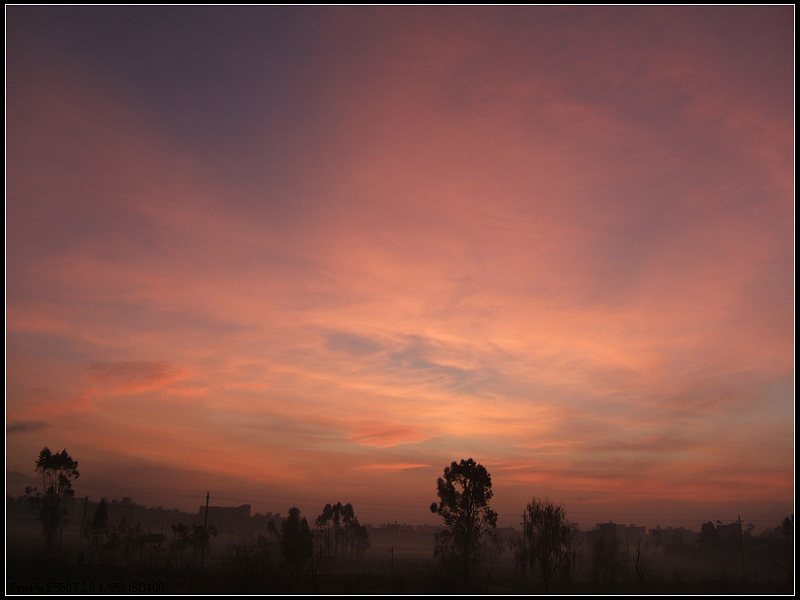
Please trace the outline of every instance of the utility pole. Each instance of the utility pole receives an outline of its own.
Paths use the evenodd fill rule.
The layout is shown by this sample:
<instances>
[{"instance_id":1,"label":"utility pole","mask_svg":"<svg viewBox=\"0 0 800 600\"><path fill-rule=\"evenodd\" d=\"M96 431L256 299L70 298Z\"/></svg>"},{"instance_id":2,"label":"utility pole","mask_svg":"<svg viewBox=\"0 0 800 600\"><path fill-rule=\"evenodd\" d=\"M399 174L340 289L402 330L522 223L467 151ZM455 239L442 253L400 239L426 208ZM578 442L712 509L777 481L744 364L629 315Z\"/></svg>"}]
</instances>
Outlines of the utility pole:
<instances>
[{"instance_id":1,"label":"utility pole","mask_svg":"<svg viewBox=\"0 0 800 600\"><path fill-rule=\"evenodd\" d=\"M746 575L744 553L743 530L742 524L742 520L740 515L738 515L737 522L739 526L740 540L741 563L742 565L742 575L743 581L746 580Z\"/></svg>"},{"instance_id":2,"label":"utility pole","mask_svg":"<svg viewBox=\"0 0 800 600\"><path fill-rule=\"evenodd\" d=\"M82 517L79 532L79 551L82 551L82 547L83 531L88 503L88 496L86 496L84 501L84 505Z\"/></svg>"},{"instance_id":3,"label":"utility pole","mask_svg":"<svg viewBox=\"0 0 800 600\"><path fill-rule=\"evenodd\" d=\"M156 556L156 566L158 566L160 560L160 556L161 548L164 538L164 531L166 512L166 508L162 508L162 512L161 535L161 540L158 545Z\"/></svg>"},{"instance_id":4,"label":"utility pole","mask_svg":"<svg viewBox=\"0 0 800 600\"><path fill-rule=\"evenodd\" d=\"M630 561L629 542L628 531L629 529L627 525L625 527L626 555L626 561L627 561L626 565L627 575L630 579Z\"/></svg>"},{"instance_id":5,"label":"utility pole","mask_svg":"<svg viewBox=\"0 0 800 600\"><path fill-rule=\"evenodd\" d=\"M204 561L204 557L206 552L207 546L210 542L210 536L208 532L207 524L208 518L208 511L210 495L210 491L207 491L205 510L203 530L204 540L204 545L202 549L201 558L201 570L203 569Z\"/></svg>"},{"instance_id":6,"label":"utility pole","mask_svg":"<svg viewBox=\"0 0 800 600\"><path fill-rule=\"evenodd\" d=\"M523 521L521 524L523 528L522 531L522 572L523 578L526 574L526 570L527 564L528 559L526 551L527 524L527 511L523 511Z\"/></svg>"}]
</instances>

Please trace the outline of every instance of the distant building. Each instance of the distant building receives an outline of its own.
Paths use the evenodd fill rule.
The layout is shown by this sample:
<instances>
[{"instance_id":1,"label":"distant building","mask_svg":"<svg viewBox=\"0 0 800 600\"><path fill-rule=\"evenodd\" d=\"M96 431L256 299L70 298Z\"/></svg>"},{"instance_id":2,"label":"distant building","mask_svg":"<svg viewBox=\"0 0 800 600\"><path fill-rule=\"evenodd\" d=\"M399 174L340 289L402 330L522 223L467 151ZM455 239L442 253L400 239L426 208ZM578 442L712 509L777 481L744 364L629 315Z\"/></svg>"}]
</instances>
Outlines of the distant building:
<instances>
[{"instance_id":1,"label":"distant building","mask_svg":"<svg viewBox=\"0 0 800 600\"><path fill-rule=\"evenodd\" d=\"M596 525L594 530L589 533L589 542L601 542L605 545L615 549L618 553L628 555L639 545L645 542L646 534L646 530L644 526L617 524L610 521L607 523L601 523Z\"/></svg>"},{"instance_id":2,"label":"distant building","mask_svg":"<svg viewBox=\"0 0 800 600\"><path fill-rule=\"evenodd\" d=\"M650 537L655 547L667 551L676 551L688 547L695 546L698 539L698 533L682 527L675 528L669 527L663 529L659 526L650 530Z\"/></svg>"},{"instance_id":3,"label":"distant building","mask_svg":"<svg viewBox=\"0 0 800 600\"><path fill-rule=\"evenodd\" d=\"M716 529L719 534L720 540L724 542L729 542L733 541L737 543L739 542L742 530L741 526L739 522L733 522L726 525L719 523L716 527Z\"/></svg>"},{"instance_id":4,"label":"distant building","mask_svg":"<svg viewBox=\"0 0 800 600\"><path fill-rule=\"evenodd\" d=\"M646 541L646 530L644 526L617 524L610 521L606 523L600 523L595 526L594 530L587 532L587 542L592 558L592 563L598 577L602 579L612 580L621 575L630 578L632 567L635 563L637 551Z\"/></svg>"},{"instance_id":5,"label":"distant building","mask_svg":"<svg viewBox=\"0 0 800 600\"><path fill-rule=\"evenodd\" d=\"M231 531L240 529L242 525L249 523L251 512L251 504L246 504L236 507L209 506L207 520L209 525L213 525L218 531ZM206 518L206 508L203 504L198 511L198 524L202 524Z\"/></svg>"}]
</instances>

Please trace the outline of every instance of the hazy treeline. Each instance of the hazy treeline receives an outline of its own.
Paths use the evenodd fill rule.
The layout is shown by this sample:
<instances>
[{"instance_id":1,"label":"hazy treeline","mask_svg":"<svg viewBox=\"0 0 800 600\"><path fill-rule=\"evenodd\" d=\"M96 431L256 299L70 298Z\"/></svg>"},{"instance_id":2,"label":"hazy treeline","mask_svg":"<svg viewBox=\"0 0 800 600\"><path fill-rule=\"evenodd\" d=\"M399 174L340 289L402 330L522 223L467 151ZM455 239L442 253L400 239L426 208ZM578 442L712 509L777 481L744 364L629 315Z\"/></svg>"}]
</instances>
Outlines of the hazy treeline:
<instances>
[{"instance_id":1,"label":"hazy treeline","mask_svg":"<svg viewBox=\"0 0 800 600\"><path fill-rule=\"evenodd\" d=\"M80 577L90 581L100 576L122 581L144 580L164 584L167 593L216 591L222 593L446 593L452 582L434 554L437 536L445 527L396 524L360 524L351 505L345 522L344 505L328 504L317 515L298 518L306 520L312 552L310 559L295 561L281 547L281 529L287 521L288 513L250 514L250 507L208 507L207 536L201 529L206 519L203 506L195 513L139 505L127 498L104 503L71 497L52 557L43 561L39 514L27 497L6 498L7 550L7 581L42 581ZM570 546L575 558L568 580L555 574L547 585L551 593L616 593L625 591L651 593L789 593L793 591L794 563L793 520L756 534L748 523L700 523L697 530L601 523L589 531L571 530ZM537 568L532 570L523 553L524 536L519 528L498 528L482 560L486 576L480 591L543 592L546 587Z\"/></svg>"},{"instance_id":2,"label":"hazy treeline","mask_svg":"<svg viewBox=\"0 0 800 600\"><path fill-rule=\"evenodd\" d=\"M735 593L794 592L794 516L757 536L753 524L704 522L697 533L683 528L650 528L609 522L598 524L590 531L581 531L567 519L566 507L535 496L525 507L521 530L497 528L497 513L490 507L493 496L491 477L485 467L470 458L449 464L436 484L437 497L429 509L444 520L441 527L386 524L376 527L360 523L354 505L338 501L323 505L317 515L303 515L295 505L282 514L251 515L251 505L231 507L210 506L210 494L195 514L138 505L130 499L94 502L75 498L71 482L79 477L78 463L65 450L54 453L45 446L35 464L42 486L27 486L25 497L6 499L7 593L376 593L622 593Z\"/></svg>"}]
</instances>

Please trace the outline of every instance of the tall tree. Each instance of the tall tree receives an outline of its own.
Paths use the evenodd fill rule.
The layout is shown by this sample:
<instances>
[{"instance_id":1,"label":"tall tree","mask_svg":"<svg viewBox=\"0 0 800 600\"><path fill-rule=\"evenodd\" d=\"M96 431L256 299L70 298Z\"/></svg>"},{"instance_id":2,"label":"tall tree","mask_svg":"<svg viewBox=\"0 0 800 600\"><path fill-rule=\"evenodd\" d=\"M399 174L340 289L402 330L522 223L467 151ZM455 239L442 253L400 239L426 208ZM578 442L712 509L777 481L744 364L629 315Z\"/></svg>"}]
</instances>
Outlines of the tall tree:
<instances>
[{"instance_id":1,"label":"tall tree","mask_svg":"<svg viewBox=\"0 0 800 600\"><path fill-rule=\"evenodd\" d=\"M534 499L527 504L525 515L525 537L527 557L532 571L538 569L547 592L551 582L559 574L563 575L565 580L569 578L572 557L571 542L573 527L566 521L565 510L561 505L556 505L547 500L543 501Z\"/></svg>"},{"instance_id":2,"label":"tall tree","mask_svg":"<svg viewBox=\"0 0 800 600\"><path fill-rule=\"evenodd\" d=\"M364 551L370 544L366 528L359 523L351 503L343 505L340 501L335 504L326 504L321 513L315 521L322 549L327 560L332 561L348 554L357 554L362 555Z\"/></svg>"},{"instance_id":3,"label":"tall tree","mask_svg":"<svg viewBox=\"0 0 800 600\"><path fill-rule=\"evenodd\" d=\"M182 567L184 552L190 544L190 531L189 526L181 522L182 523L174 524L171 527L173 534L173 538L171 546L171 554L177 562L178 566Z\"/></svg>"},{"instance_id":4,"label":"tall tree","mask_svg":"<svg viewBox=\"0 0 800 600\"><path fill-rule=\"evenodd\" d=\"M362 556L364 552L370 545L369 537L365 526L360 524L357 517L355 516L354 509L351 503L347 503L343 509L343 519L345 534L345 552L349 548L350 555L355 554Z\"/></svg>"},{"instance_id":5,"label":"tall tree","mask_svg":"<svg viewBox=\"0 0 800 600\"><path fill-rule=\"evenodd\" d=\"M783 521L780 530L782 535L774 563L777 567L786 573L787 579L786 578L787 588L791 594L794 590L795 551L794 536L794 515L789 515Z\"/></svg>"},{"instance_id":6,"label":"tall tree","mask_svg":"<svg viewBox=\"0 0 800 600\"><path fill-rule=\"evenodd\" d=\"M497 513L489 507L489 502L493 495L491 478L487 470L470 458L459 463L452 462L450 466L445 468L443 476L437 479L437 491L439 502L433 502L430 507L431 512L440 515L449 529L437 535L435 554L441 556L443 560L453 559L458 566L463 582L469 586L474 583L480 558L481 541L483 536L496 528Z\"/></svg>"},{"instance_id":7,"label":"tall tree","mask_svg":"<svg viewBox=\"0 0 800 600\"><path fill-rule=\"evenodd\" d=\"M338 554L339 547L342 541L341 521L343 510L341 501L333 505L329 503L325 505L321 514L317 517L315 522L321 539L322 545L325 555L329 561L333 560Z\"/></svg>"},{"instance_id":8,"label":"tall tree","mask_svg":"<svg viewBox=\"0 0 800 600\"><path fill-rule=\"evenodd\" d=\"M306 518L300 516L300 509L292 506L289 510L288 516L282 523L280 529L280 540L281 552L284 559L295 578L299 578L300 567L312 558L313 540Z\"/></svg>"},{"instance_id":9,"label":"tall tree","mask_svg":"<svg viewBox=\"0 0 800 600\"><path fill-rule=\"evenodd\" d=\"M65 449L58 453L53 454L46 446L40 453L35 465L35 471L42 474L42 488L41 492L35 487L26 487L26 494L32 502L40 506L40 519L42 524L45 547L45 553L49 554L58 533L66 518L67 512L67 499L73 497L72 480L79 478L78 462L72 459Z\"/></svg>"},{"instance_id":10,"label":"tall tree","mask_svg":"<svg viewBox=\"0 0 800 600\"><path fill-rule=\"evenodd\" d=\"M90 560L97 559L101 564L104 559L104 553L110 531L108 508L106 501L103 498L95 510L94 514L84 530L84 536L89 543L90 553Z\"/></svg>"},{"instance_id":11,"label":"tall tree","mask_svg":"<svg viewBox=\"0 0 800 600\"><path fill-rule=\"evenodd\" d=\"M192 550L192 568L196 566L198 555L201 559L201 568L202 566L204 557L208 550L211 536L217 536L217 531L215 525L197 525L193 523L188 538L188 543Z\"/></svg>"}]
</instances>

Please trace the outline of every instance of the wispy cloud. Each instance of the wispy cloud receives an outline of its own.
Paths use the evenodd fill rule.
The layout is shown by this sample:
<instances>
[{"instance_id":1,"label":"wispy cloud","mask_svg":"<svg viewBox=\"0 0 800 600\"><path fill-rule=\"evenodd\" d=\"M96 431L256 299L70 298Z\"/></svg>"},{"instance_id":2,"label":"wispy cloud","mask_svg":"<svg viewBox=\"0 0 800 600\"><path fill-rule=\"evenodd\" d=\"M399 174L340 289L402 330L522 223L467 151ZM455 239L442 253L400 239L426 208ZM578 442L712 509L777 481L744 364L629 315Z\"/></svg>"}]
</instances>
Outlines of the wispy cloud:
<instances>
[{"instance_id":1,"label":"wispy cloud","mask_svg":"<svg viewBox=\"0 0 800 600\"><path fill-rule=\"evenodd\" d=\"M44 421L18 421L14 422L7 422L6 427L6 434L26 433L39 431L48 427L48 423Z\"/></svg>"},{"instance_id":2,"label":"wispy cloud","mask_svg":"<svg viewBox=\"0 0 800 600\"><path fill-rule=\"evenodd\" d=\"M413 469L426 468L430 467L430 465L418 463L412 463L405 462L401 463L377 464L360 465L353 468L356 470L381 471L392 472L401 471Z\"/></svg>"},{"instance_id":3,"label":"wispy cloud","mask_svg":"<svg viewBox=\"0 0 800 600\"><path fill-rule=\"evenodd\" d=\"M791 499L786 483L793 475L794 337L794 95L792 7L664 8L543 7L526 10L423 7L362 12L345 7L285 13L291 18L272 19L273 9L194 30L205 21L171 23L197 51L181 52L159 42L161 21L124 22L75 7L58 20L50 8L17 7L8 10L7 263L7 455L27 469L28 440L56 418L72 425L66 436L109 473L109 457L132 456L147 470L185 469L197 483L203 470L257 487L261 477L302 495L325 486L370 497L391 476L428 490L433 471L462 454L483 456L510 505L537 488L590 504L614 497L703 499L756 482L773 503ZM213 82L197 61L212 38L216 44ZM148 59L153 53L181 78L156 76ZM199 439L220 450L195 451ZM343 483L336 473L359 474Z\"/></svg>"},{"instance_id":4,"label":"wispy cloud","mask_svg":"<svg viewBox=\"0 0 800 600\"><path fill-rule=\"evenodd\" d=\"M397 425L375 422L366 422L356 425L354 432L349 435L348 439L360 445L378 448L388 448L404 444L417 444L432 439L433 435L426 433L419 428L409 426Z\"/></svg>"},{"instance_id":5,"label":"wispy cloud","mask_svg":"<svg viewBox=\"0 0 800 600\"><path fill-rule=\"evenodd\" d=\"M88 366L90 381L104 389L104 393L112 395L150 392L163 389L172 383L183 379L186 375L185 370L173 364L164 362L125 361L116 363L93 363Z\"/></svg>"}]
</instances>

